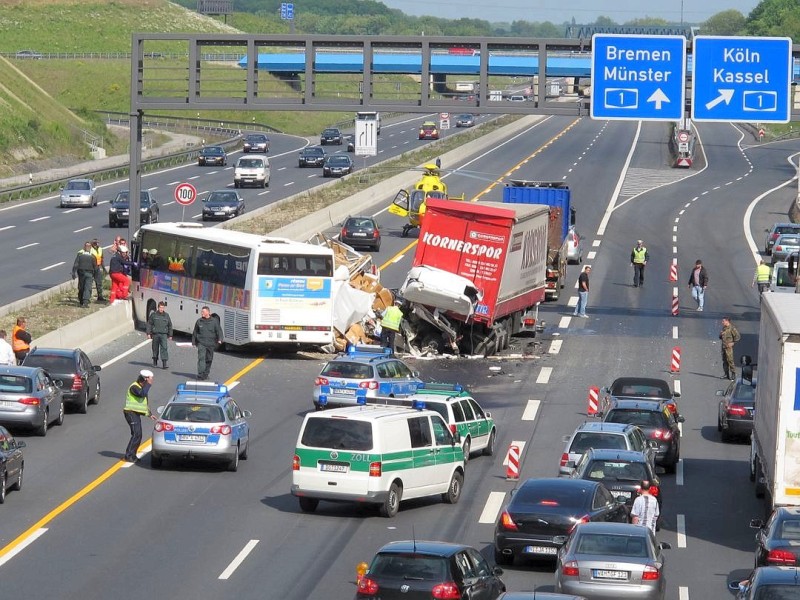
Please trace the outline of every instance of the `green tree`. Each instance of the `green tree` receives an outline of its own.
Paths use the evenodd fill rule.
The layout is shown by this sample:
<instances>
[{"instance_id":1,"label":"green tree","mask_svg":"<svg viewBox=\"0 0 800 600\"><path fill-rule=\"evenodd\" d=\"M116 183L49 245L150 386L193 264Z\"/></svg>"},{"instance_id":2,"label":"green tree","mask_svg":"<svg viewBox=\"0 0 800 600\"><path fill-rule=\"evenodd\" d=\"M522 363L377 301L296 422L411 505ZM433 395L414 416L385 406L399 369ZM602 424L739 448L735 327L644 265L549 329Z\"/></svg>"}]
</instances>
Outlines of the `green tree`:
<instances>
[{"instance_id":1,"label":"green tree","mask_svg":"<svg viewBox=\"0 0 800 600\"><path fill-rule=\"evenodd\" d=\"M762 0L753 10L747 18L746 31L749 35L760 36L788 36L796 40L800 39L800 3L796 0Z\"/></svg>"},{"instance_id":2,"label":"green tree","mask_svg":"<svg viewBox=\"0 0 800 600\"><path fill-rule=\"evenodd\" d=\"M737 10L729 9L712 15L706 22L701 25L700 32L703 35L732 36L741 34L745 31L746 20L745 16Z\"/></svg>"},{"instance_id":3,"label":"green tree","mask_svg":"<svg viewBox=\"0 0 800 600\"><path fill-rule=\"evenodd\" d=\"M643 18L635 19L624 23L625 26L634 27L665 27L669 25L669 22L662 18L645 17Z\"/></svg>"}]
</instances>

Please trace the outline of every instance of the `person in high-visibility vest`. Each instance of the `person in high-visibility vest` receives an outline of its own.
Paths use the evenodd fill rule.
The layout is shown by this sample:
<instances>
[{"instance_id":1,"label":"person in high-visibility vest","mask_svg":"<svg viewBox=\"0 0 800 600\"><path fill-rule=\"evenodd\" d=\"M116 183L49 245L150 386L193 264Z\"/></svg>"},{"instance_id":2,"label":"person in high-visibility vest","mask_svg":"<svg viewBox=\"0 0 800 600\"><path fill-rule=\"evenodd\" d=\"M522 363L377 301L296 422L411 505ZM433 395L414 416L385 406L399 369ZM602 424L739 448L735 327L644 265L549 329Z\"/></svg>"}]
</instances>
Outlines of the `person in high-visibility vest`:
<instances>
[{"instance_id":1,"label":"person in high-visibility vest","mask_svg":"<svg viewBox=\"0 0 800 600\"><path fill-rule=\"evenodd\" d=\"M136 380L128 387L123 413L132 433L126 449L124 458L125 462L135 462L137 458L137 453L142 437L141 416L145 415L156 421L155 416L151 413L148 403L148 394L154 379L154 373L149 370L141 370Z\"/></svg>"},{"instance_id":2,"label":"person in high-visibility vest","mask_svg":"<svg viewBox=\"0 0 800 600\"><path fill-rule=\"evenodd\" d=\"M99 244L99 240L96 238L92 240L90 252L95 259L97 265L97 269L94 274L94 278L98 302L105 302L106 300L103 295L103 284L106 273L106 269L104 265L103 249Z\"/></svg>"},{"instance_id":3,"label":"person in high-visibility vest","mask_svg":"<svg viewBox=\"0 0 800 600\"><path fill-rule=\"evenodd\" d=\"M644 285L644 270L649 257L647 249L643 244L643 240L637 240L637 242L631 253L631 263L634 269L633 282L633 287L639 287Z\"/></svg>"},{"instance_id":4,"label":"person in high-visibility vest","mask_svg":"<svg viewBox=\"0 0 800 600\"><path fill-rule=\"evenodd\" d=\"M31 335L26 331L27 321L25 317L18 317L15 326L12 330L12 348L18 363L21 365L30 350L30 345L32 341Z\"/></svg>"},{"instance_id":5,"label":"person in high-visibility vest","mask_svg":"<svg viewBox=\"0 0 800 600\"><path fill-rule=\"evenodd\" d=\"M762 259L756 269L752 284L753 288L757 283L759 294L761 294L765 291L768 291L770 287L772 271L770 266Z\"/></svg>"},{"instance_id":6,"label":"person in high-visibility vest","mask_svg":"<svg viewBox=\"0 0 800 600\"><path fill-rule=\"evenodd\" d=\"M395 346L395 339L396 335L400 329L401 322L403 317L403 313L399 307L399 302L396 302L384 310L381 321L381 346L389 348L394 352Z\"/></svg>"},{"instance_id":7,"label":"person in high-visibility vest","mask_svg":"<svg viewBox=\"0 0 800 600\"><path fill-rule=\"evenodd\" d=\"M185 264L186 260L179 252L176 257L168 256L168 270L172 272L183 273L185 269Z\"/></svg>"}]
</instances>

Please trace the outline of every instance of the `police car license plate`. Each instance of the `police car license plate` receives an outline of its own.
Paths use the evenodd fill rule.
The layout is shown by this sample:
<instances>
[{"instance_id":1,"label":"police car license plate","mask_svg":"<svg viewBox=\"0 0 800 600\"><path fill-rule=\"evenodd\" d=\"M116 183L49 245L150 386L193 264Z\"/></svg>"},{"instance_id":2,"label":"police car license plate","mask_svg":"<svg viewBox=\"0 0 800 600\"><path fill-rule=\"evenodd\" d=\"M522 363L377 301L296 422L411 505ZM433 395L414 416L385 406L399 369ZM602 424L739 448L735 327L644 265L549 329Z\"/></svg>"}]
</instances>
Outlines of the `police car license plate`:
<instances>
[{"instance_id":1,"label":"police car license plate","mask_svg":"<svg viewBox=\"0 0 800 600\"><path fill-rule=\"evenodd\" d=\"M321 463L320 466L320 470L324 472L328 472L347 473L349 469L347 465L341 464L331 464Z\"/></svg>"},{"instance_id":2,"label":"police car license plate","mask_svg":"<svg viewBox=\"0 0 800 600\"><path fill-rule=\"evenodd\" d=\"M624 571L602 570L593 570L593 578L598 579L628 580L628 572Z\"/></svg>"},{"instance_id":3,"label":"police car license plate","mask_svg":"<svg viewBox=\"0 0 800 600\"><path fill-rule=\"evenodd\" d=\"M178 435L178 441L185 442L206 442L206 436L202 435Z\"/></svg>"},{"instance_id":4,"label":"police car license plate","mask_svg":"<svg viewBox=\"0 0 800 600\"><path fill-rule=\"evenodd\" d=\"M355 389L347 388L333 388L332 390L335 395L349 396L353 396L357 393Z\"/></svg>"},{"instance_id":5,"label":"police car license plate","mask_svg":"<svg viewBox=\"0 0 800 600\"><path fill-rule=\"evenodd\" d=\"M557 555L558 549L554 547L528 546L526 546L524 550L525 553L541 554L552 555Z\"/></svg>"}]
</instances>

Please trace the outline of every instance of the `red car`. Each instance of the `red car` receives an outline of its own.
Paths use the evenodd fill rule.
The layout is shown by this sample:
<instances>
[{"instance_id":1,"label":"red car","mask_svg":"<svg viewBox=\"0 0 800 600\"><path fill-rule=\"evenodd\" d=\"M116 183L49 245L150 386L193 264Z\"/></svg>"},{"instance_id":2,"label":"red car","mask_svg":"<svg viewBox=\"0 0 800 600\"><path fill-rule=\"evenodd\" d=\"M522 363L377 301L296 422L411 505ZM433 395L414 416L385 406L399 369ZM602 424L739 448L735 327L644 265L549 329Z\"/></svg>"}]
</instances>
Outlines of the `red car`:
<instances>
[{"instance_id":1,"label":"red car","mask_svg":"<svg viewBox=\"0 0 800 600\"><path fill-rule=\"evenodd\" d=\"M428 139L439 139L439 132L437 127L435 123L431 122L424 122L421 126L419 132L419 140Z\"/></svg>"}]
</instances>

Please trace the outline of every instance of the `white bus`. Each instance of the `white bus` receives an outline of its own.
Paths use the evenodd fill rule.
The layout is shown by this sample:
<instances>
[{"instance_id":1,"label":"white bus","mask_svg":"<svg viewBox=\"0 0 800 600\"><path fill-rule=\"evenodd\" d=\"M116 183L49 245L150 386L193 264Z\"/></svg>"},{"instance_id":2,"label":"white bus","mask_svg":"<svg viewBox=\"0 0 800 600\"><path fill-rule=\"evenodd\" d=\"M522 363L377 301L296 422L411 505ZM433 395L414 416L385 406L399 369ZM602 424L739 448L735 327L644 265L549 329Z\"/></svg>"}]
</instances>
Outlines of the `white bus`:
<instances>
[{"instance_id":1,"label":"white bus","mask_svg":"<svg viewBox=\"0 0 800 600\"><path fill-rule=\"evenodd\" d=\"M175 330L191 333L203 307L207 305L222 327L225 343L238 346L249 344L288 345L324 345L333 342L332 276L334 268L333 251L327 247L215 228L207 228L195 223L156 223L142 226L134 245L134 259L139 266L133 276L132 298L136 318L144 322L160 301L165 301Z\"/></svg>"}]
</instances>

